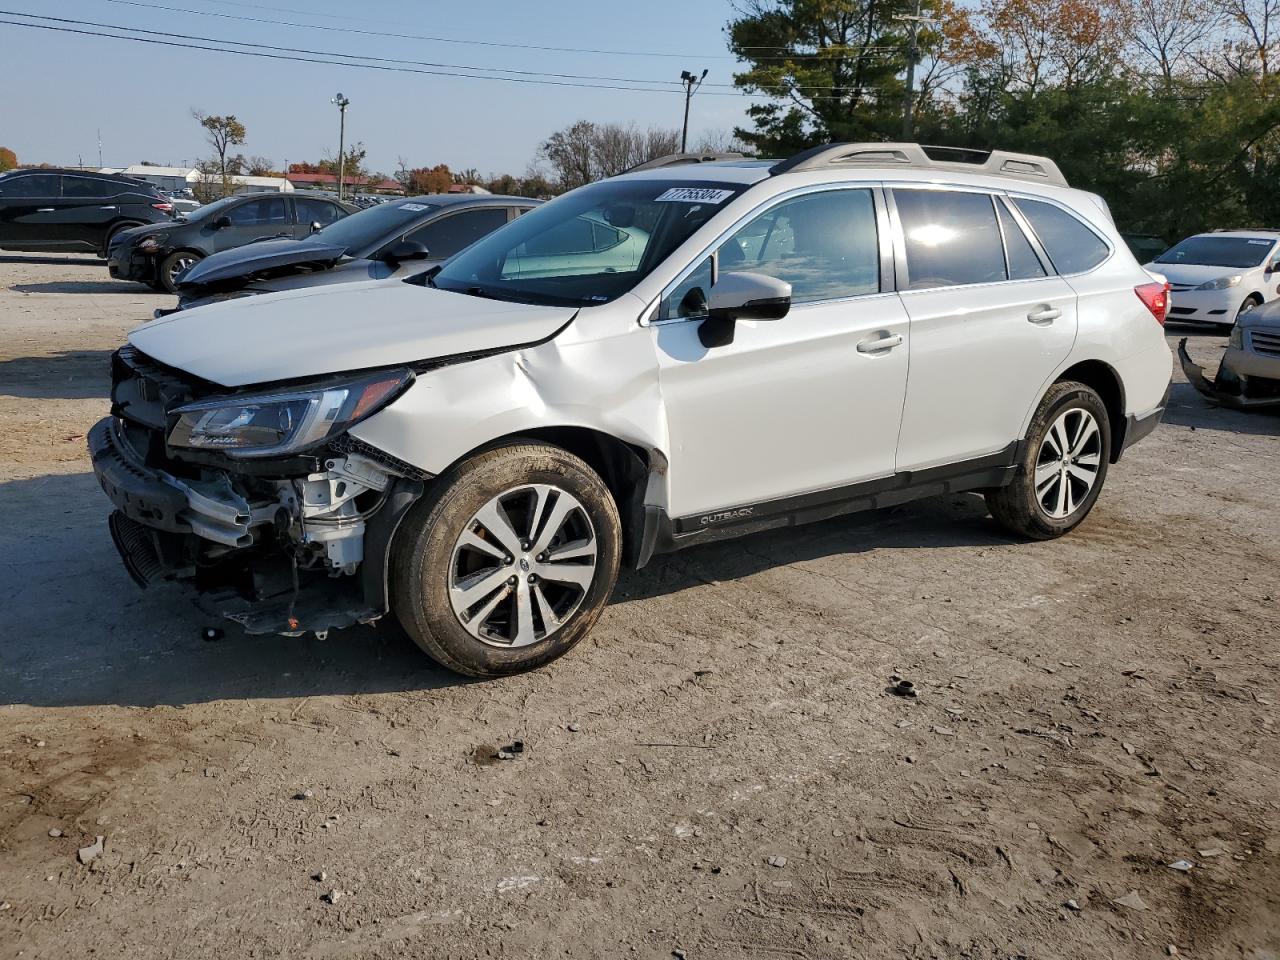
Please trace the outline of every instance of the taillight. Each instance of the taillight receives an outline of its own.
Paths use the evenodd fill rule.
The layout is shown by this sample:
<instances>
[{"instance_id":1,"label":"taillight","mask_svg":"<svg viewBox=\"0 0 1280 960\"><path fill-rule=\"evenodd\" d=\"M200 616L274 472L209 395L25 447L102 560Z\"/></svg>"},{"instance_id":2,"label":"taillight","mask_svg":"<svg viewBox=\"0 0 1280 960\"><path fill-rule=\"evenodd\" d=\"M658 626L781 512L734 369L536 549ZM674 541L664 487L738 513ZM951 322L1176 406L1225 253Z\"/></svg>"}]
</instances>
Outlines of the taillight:
<instances>
[{"instance_id":1,"label":"taillight","mask_svg":"<svg viewBox=\"0 0 1280 960\"><path fill-rule=\"evenodd\" d=\"M153 203L152 207L163 212L172 212L173 208L172 204L167 202L162 202L158 203Z\"/></svg>"},{"instance_id":2,"label":"taillight","mask_svg":"<svg viewBox=\"0 0 1280 960\"><path fill-rule=\"evenodd\" d=\"M1169 291L1170 287L1168 282L1152 282L1139 285L1134 288L1136 294L1139 298L1150 311L1159 324L1164 325L1167 317L1169 305Z\"/></svg>"}]
</instances>

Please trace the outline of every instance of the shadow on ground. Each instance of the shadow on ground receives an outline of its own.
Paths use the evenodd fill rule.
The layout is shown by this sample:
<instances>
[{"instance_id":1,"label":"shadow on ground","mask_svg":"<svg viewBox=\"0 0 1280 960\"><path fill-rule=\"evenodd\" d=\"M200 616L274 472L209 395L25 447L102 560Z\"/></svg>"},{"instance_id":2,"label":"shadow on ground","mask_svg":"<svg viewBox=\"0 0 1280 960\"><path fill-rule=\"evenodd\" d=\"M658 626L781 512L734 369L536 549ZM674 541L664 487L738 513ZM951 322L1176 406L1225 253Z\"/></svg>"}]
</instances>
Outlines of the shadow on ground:
<instances>
[{"instance_id":1,"label":"shadow on ground","mask_svg":"<svg viewBox=\"0 0 1280 960\"><path fill-rule=\"evenodd\" d=\"M11 285L10 289L15 292L29 294L65 294L80 295L125 294L139 295L159 293L142 284L124 281L58 281L41 283L20 283Z\"/></svg>"},{"instance_id":2,"label":"shadow on ground","mask_svg":"<svg viewBox=\"0 0 1280 960\"><path fill-rule=\"evenodd\" d=\"M0 255L0 264L75 266L105 266L108 261L87 253L79 256L63 256L32 254L23 255L19 254L12 254Z\"/></svg>"},{"instance_id":3,"label":"shadow on ground","mask_svg":"<svg viewBox=\"0 0 1280 960\"><path fill-rule=\"evenodd\" d=\"M35 357L18 357L0 361L0 395L39 399L74 399L109 398L111 388L111 350L71 350Z\"/></svg>"},{"instance_id":4,"label":"shadow on ground","mask_svg":"<svg viewBox=\"0 0 1280 960\"><path fill-rule=\"evenodd\" d=\"M105 528L109 505L90 473L13 480L0 486L0 515L23 519L0 529L0 610L4 610L6 642L0 646L0 705L19 703L43 706L190 704L231 698L248 699L424 690L467 682L435 666L398 629L387 627L335 631L323 642L312 638L248 637L232 627L220 642L204 642L200 630L208 623L182 588L168 584L141 590L126 576ZM877 550L1007 543L976 496L953 496L803 527L778 530L731 542L694 547L622 575L614 601L624 603L673 594L698 585L737 578L796 561Z\"/></svg>"},{"instance_id":5,"label":"shadow on ground","mask_svg":"<svg viewBox=\"0 0 1280 960\"><path fill-rule=\"evenodd\" d=\"M1163 418L1164 423L1198 429L1253 435L1280 436L1280 412L1273 410L1261 410L1245 411L1216 406L1186 382L1172 385L1169 404Z\"/></svg>"}]
</instances>

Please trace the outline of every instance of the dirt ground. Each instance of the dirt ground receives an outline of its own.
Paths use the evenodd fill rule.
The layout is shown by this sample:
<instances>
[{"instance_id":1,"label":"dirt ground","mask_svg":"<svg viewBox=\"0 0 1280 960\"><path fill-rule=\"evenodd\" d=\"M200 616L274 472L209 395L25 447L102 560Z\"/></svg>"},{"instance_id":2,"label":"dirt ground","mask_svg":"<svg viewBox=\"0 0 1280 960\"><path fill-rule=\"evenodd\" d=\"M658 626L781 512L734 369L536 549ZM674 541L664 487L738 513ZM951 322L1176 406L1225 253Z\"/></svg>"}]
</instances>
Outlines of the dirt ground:
<instances>
[{"instance_id":1,"label":"dirt ground","mask_svg":"<svg viewBox=\"0 0 1280 960\"><path fill-rule=\"evenodd\" d=\"M1280 417L1213 410L1178 377L1166 422L1113 469L1094 515L1072 536L1048 544L1013 543L993 526L976 496L954 497L688 551L626 576L592 638L546 670L501 682L469 683L435 668L406 641L366 628L306 639L201 638L202 619L179 590L137 590L119 564L104 524L109 505L91 475L83 435L106 410L109 355L133 324L170 299L109 278L94 259L0 256L0 957L580 958L1134 958L1179 955L1274 960L1280 955L1280 757L1275 719L1280 693ZM914 680L922 695L910 701L886 693L893 673ZM1222 338L1192 334L1194 354L1213 365ZM85 866L76 853L101 835L105 850ZM524 753L495 761L494 750L519 740Z\"/></svg>"}]
</instances>

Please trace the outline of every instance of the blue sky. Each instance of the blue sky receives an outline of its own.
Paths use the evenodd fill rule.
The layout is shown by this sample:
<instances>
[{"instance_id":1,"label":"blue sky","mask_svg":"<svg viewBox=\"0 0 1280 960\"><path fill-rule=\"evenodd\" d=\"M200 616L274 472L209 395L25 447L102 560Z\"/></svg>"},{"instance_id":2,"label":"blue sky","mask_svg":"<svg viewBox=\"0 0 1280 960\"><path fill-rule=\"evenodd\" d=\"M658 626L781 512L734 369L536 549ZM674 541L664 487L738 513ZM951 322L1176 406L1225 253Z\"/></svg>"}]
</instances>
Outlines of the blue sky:
<instances>
[{"instance_id":1,"label":"blue sky","mask_svg":"<svg viewBox=\"0 0 1280 960\"><path fill-rule=\"evenodd\" d=\"M444 162L454 169L523 173L542 138L577 119L679 126L684 104L678 84L669 93L590 89L375 71L342 66L270 60L0 25L0 46L10 87L0 110L0 144L12 147L23 162L97 163L99 127L107 166L148 161L180 164L210 153L190 112L233 113L246 123L249 139L242 152L291 163L336 151L338 114L329 101L338 90L350 98L347 139L364 141L372 167L390 173L401 155L416 166ZM710 68L707 84L694 100L691 139L704 130L728 130L744 121L748 99L711 84L731 82L735 61L728 55L723 29L732 12L728 0L538 0L472 0L446 3L435 0L263 0L6 0L3 8L39 15L251 43L405 60L647 80L678 80L681 70ZM360 30L531 45L637 52L643 55L554 52L360 34ZM323 30L231 19L245 17L322 25Z\"/></svg>"}]
</instances>

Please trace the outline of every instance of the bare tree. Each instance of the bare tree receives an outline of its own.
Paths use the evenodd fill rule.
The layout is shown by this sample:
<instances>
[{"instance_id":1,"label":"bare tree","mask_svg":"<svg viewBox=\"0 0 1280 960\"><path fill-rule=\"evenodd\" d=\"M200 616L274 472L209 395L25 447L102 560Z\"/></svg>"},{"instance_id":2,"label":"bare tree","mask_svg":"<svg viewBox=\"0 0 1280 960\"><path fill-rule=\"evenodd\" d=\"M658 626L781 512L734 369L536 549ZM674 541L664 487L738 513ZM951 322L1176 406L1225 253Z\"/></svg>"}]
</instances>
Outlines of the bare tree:
<instances>
[{"instance_id":1,"label":"bare tree","mask_svg":"<svg viewBox=\"0 0 1280 960\"><path fill-rule=\"evenodd\" d=\"M679 131L657 128L641 131L632 124L597 124L590 121L580 121L553 134L539 147L538 160L547 163L562 189L569 190L596 180L616 175L640 163L678 151Z\"/></svg>"},{"instance_id":2,"label":"bare tree","mask_svg":"<svg viewBox=\"0 0 1280 960\"><path fill-rule=\"evenodd\" d=\"M1212 0L1130 0L1132 30L1131 41L1138 59L1146 62L1157 71L1167 87L1184 69L1193 53L1221 21L1222 11L1214 7Z\"/></svg>"},{"instance_id":3,"label":"bare tree","mask_svg":"<svg viewBox=\"0 0 1280 960\"><path fill-rule=\"evenodd\" d=\"M217 165L224 197L232 192L232 176L243 163L243 157L230 155L231 147L244 144L247 137L245 126L233 115L220 116L210 115L198 110L193 110L192 115L200 124L205 131L207 141L215 152L216 158L213 162Z\"/></svg>"},{"instance_id":4,"label":"bare tree","mask_svg":"<svg viewBox=\"0 0 1280 960\"><path fill-rule=\"evenodd\" d=\"M1272 47L1280 38L1280 0L1213 0L1228 27L1229 33L1223 39L1220 58L1229 72L1238 75L1252 75L1266 80L1272 69Z\"/></svg>"}]
</instances>

